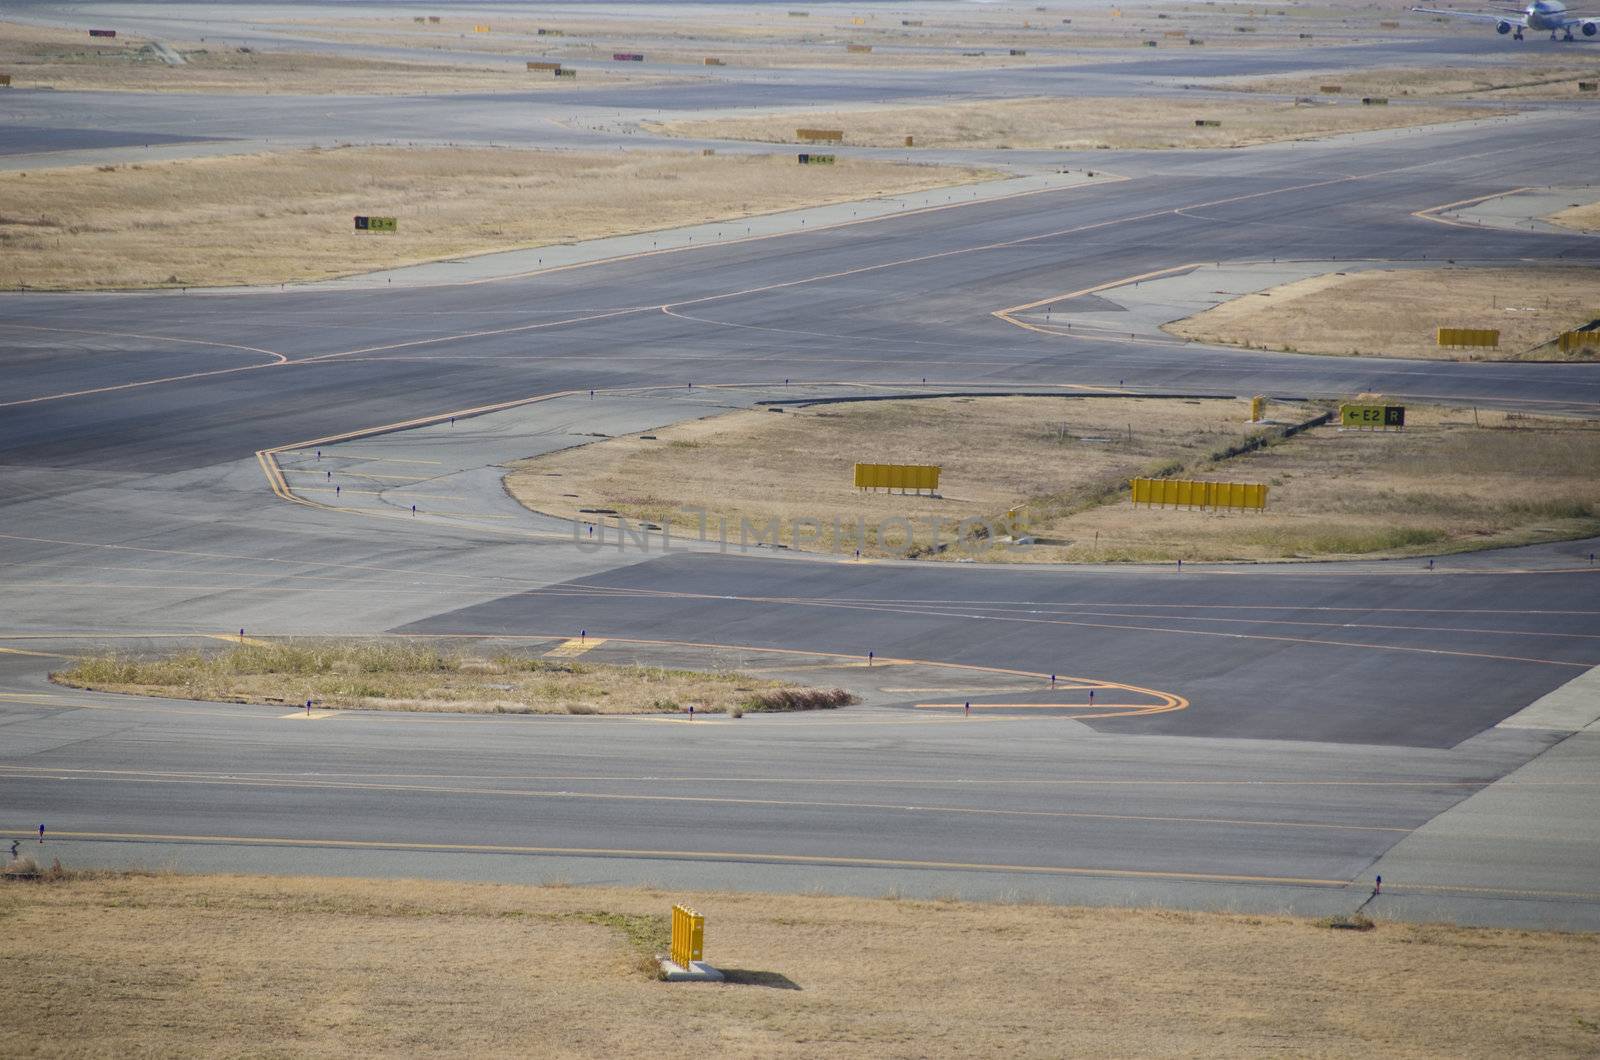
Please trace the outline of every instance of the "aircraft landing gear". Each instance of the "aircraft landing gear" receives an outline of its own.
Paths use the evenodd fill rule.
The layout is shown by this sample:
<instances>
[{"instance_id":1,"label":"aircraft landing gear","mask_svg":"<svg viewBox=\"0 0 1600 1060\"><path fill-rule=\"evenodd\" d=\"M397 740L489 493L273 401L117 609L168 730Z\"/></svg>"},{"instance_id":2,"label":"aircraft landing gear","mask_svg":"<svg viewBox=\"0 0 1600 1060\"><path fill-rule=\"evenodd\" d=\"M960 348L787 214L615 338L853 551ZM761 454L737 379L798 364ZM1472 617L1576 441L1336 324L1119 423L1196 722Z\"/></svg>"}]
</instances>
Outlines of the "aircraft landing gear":
<instances>
[{"instance_id":1,"label":"aircraft landing gear","mask_svg":"<svg viewBox=\"0 0 1600 1060\"><path fill-rule=\"evenodd\" d=\"M1567 29L1563 38L1562 39L1569 42L1574 41L1574 36L1571 30Z\"/></svg>"},{"instance_id":2,"label":"aircraft landing gear","mask_svg":"<svg viewBox=\"0 0 1600 1060\"><path fill-rule=\"evenodd\" d=\"M1520 29L1515 32L1513 39L1517 41L1523 41L1524 37L1523 33Z\"/></svg>"}]
</instances>

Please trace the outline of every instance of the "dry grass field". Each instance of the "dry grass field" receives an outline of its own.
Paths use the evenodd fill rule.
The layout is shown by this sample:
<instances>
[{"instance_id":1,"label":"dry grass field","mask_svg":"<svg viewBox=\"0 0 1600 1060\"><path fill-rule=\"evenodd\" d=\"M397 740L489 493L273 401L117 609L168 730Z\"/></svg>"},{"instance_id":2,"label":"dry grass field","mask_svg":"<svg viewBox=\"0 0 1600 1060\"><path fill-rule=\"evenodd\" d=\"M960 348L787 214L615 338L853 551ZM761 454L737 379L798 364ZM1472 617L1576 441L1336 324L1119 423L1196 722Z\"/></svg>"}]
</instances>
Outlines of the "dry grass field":
<instances>
[{"instance_id":1,"label":"dry grass field","mask_svg":"<svg viewBox=\"0 0 1600 1060\"><path fill-rule=\"evenodd\" d=\"M662 133L685 137L793 143L797 127L843 129L847 146L902 147L905 136L913 136L918 147L1076 150L1097 149L1231 148L1278 141L1312 139L1337 134L1481 118L1501 112L1489 109L1412 106L1373 107L1248 100L1033 98L931 106L905 106L837 112L803 112L723 119L646 123ZM1196 120L1220 120L1220 127L1196 127Z\"/></svg>"},{"instance_id":2,"label":"dry grass field","mask_svg":"<svg viewBox=\"0 0 1600 1060\"><path fill-rule=\"evenodd\" d=\"M1546 218L1547 221L1582 231L1600 231L1600 202L1564 209Z\"/></svg>"},{"instance_id":3,"label":"dry grass field","mask_svg":"<svg viewBox=\"0 0 1600 1060\"><path fill-rule=\"evenodd\" d=\"M302 878L162 875L95 874L38 882L0 882L1 1024L10 1056L388 1055L798 1058L1142 1056L1245 1057L1581 1057L1600 1051L1600 1009L1592 984L1600 941L1593 935L1381 923L1370 931L1331 930L1325 923L1289 917L1056 907L1039 904L682 893L637 889ZM669 984L652 979L650 956L666 949L670 905L687 903L706 916L706 958L729 975L724 984Z\"/></svg>"},{"instance_id":4,"label":"dry grass field","mask_svg":"<svg viewBox=\"0 0 1600 1060\"><path fill-rule=\"evenodd\" d=\"M790 546L805 518L822 524L820 539L798 541L800 548L851 554L858 520L866 523L864 556L905 555L1018 563L1300 559L1430 554L1590 536L1600 531L1600 423L1465 409L1411 408L1404 433L1345 432L1323 426L1242 455L1214 459L1250 435L1243 402L1118 399L991 398L847 404L786 413L738 412L655 431L658 440L612 439L519 463L507 482L512 494L534 510L581 519L578 507L612 507L629 519L671 523L681 535L697 536L702 507L714 539L724 518L734 546L746 521L753 543L776 517ZM1270 484L1268 511L1245 513L1136 509L1128 501L1127 479L1148 474ZM941 464L941 499L854 491L850 466L856 461ZM1023 548L991 547L1011 505L1025 504L1026 528L1037 543ZM1309 419L1316 409L1274 403L1269 412L1284 423ZM907 518L917 534L913 549L886 519ZM961 520L977 518L999 528L988 537ZM928 554L935 534L947 550Z\"/></svg>"},{"instance_id":5,"label":"dry grass field","mask_svg":"<svg viewBox=\"0 0 1600 1060\"><path fill-rule=\"evenodd\" d=\"M0 174L0 288L75 289L252 284L310 280L492 251L534 247L953 185L996 175L972 169L844 160L832 167L799 167L792 158L632 152L582 153L487 149L359 147ZM352 217L358 214L396 216L398 232L355 232Z\"/></svg>"},{"instance_id":6,"label":"dry grass field","mask_svg":"<svg viewBox=\"0 0 1600 1060\"><path fill-rule=\"evenodd\" d=\"M1159 47L1189 47L1189 37L1232 48L1304 49L1359 40L1372 30L1373 20L1347 18L1349 12L1319 14L1305 20L1286 8L1272 14L1193 4L1179 8L1036 10L1037 5L915 5L886 12L833 7L808 10L804 18L790 16L787 9L755 4L720 4L713 8L686 7L669 19L647 17L636 7L606 18L601 9L578 16L560 10L537 22L521 17L443 18L439 24L415 24L410 17L298 19L281 24L319 39L362 45L435 47L494 54L521 52L531 47L552 58L595 58L617 51L643 52L649 62L700 62L706 54L730 59L729 64L781 68L878 66L882 68L1004 66L1059 62L1065 50L1093 50L1110 59L1142 54L1152 40ZM873 45L873 53L847 53L846 43ZM488 24L490 33L474 32L479 24Z\"/></svg>"},{"instance_id":7,"label":"dry grass field","mask_svg":"<svg viewBox=\"0 0 1600 1060\"><path fill-rule=\"evenodd\" d=\"M1563 354L1549 345L1562 332L1600 318L1600 268L1528 267L1524 268L1469 268L1375 269L1313 277L1233 299L1194 316L1164 326L1166 331L1200 341L1300 353L1439 359L1595 359L1594 351ZM1500 348L1467 350L1438 347L1436 329L1441 326L1498 329L1502 334Z\"/></svg>"},{"instance_id":8,"label":"dry grass field","mask_svg":"<svg viewBox=\"0 0 1600 1060\"><path fill-rule=\"evenodd\" d=\"M154 659L107 654L81 658L50 676L58 684L97 691L218 702L300 705L311 698L318 709L363 709L463 713L638 714L695 710L706 713L811 709L847 705L855 700L841 690L809 689L737 672L704 672L649 666L620 666L510 653L487 658L410 643L290 641L236 646L218 654L189 651Z\"/></svg>"},{"instance_id":9,"label":"dry grass field","mask_svg":"<svg viewBox=\"0 0 1600 1060\"><path fill-rule=\"evenodd\" d=\"M560 36L538 36L536 23L491 19L491 34L460 34L448 28L397 25L393 19L315 24L308 27L308 36L344 45L409 47L437 38L450 50L582 63L605 62L616 52L642 53L646 70L665 64L699 67L705 74L704 58L716 57L726 66L771 69L835 68L938 69L1015 67L1060 61L1060 54L1009 55L1011 48L1028 49L1023 33L980 31L964 33L901 29L892 21L878 29L855 27L842 17L831 30L824 19L786 20L781 10L777 19L756 17L745 23L697 20L692 15L672 21L640 19L587 21L553 18L543 25L560 30ZM1061 48L1069 41L1033 39L1033 47ZM872 44L875 50L864 53L846 51L846 43ZM1097 37L1094 43L1103 47L1114 42ZM1136 42L1126 38L1119 43L1129 47Z\"/></svg>"},{"instance_id":10,"label":"dry grass field","mask_svg":"<svg viewBox=\"0 0 1600 1060\"><path fill-rule=\"evenodd\" d=\"M1342 89L1340 96L1358 99L1367 96L1432 98L1451 97L1489 100L1555 100L1580 98L1577 82L1600 80L1600 63L1552 63L1545 55L1534 60L1493 66L1387 68L1298 76L1270 76L1219 83L1213 87L1226 90L1304 96L1320 96L1322 86L1337 85Z\"/></svg>"},{"instance_id":11,"label":"dry grass field","mask_svg":"<svg viewBox=\"0 0 1600 1060\"><path fill-rule=\"evenodd\" d=\"M792 545L803 519L821 524L824 538L811 550L852 552L858 545L867 556L905 555L904 530L889 526L882 542L876 530L889 519L907 518L915 535L914 552L954 540L963 519L1001 520L1010 507L1027 499L1046 518L1092 505L1136 476L1205 457L1241 442L1250 432L1245 404L1231 401L1151 402L1119 398L1015 397L845 403L784 412L743 411L655 430L656 440L619 437L514 464L506 486L521 503L540 512L585 520L580 508L613 508L629 520L666 524L687 537L701 532L696 508L708 510L708 535L719 537L719 518L727 521L729 541L738 544L742 520L750 525L752 543L774 518L781 522L783 543ZM943 468L939 498L858 491L852 485L855 462L938 464ZM866 534L849 534L861 519Z\"/></svg>"},{"instance_id":12,"label":"dry grass field","mask_svg":"<svg viewBox=\"0 0 1600 1060\"><path fill-rule=\"evenodd\" d=\"M146 40L136 38L90 39L85 31L55 29L0 22L0 72L12 74L12 88L47 88L65 91L115 91L226 94L407 94L477 92L513 92L659 83L670 78L621 70L586 71L574 80L557 80L547 73L527 72L521 61L492 67L480 63L452 65L445 54L435 63L364 59L323 52L247 50L204 42L174 42L170 45L186 59L184 65L166 65Z\"/></svg>"},{"instance_id":13,"label":"dry grass field","mask_svg":"<svg viewBox=\"0 0 1600 1060\"><path fill-rule=\"evenodd\" d=\"M1194 468L1195 477L1219 481L1263 482L1271 486L1267 511L1223 513L1133 507L1125 494L1110 503L1060 521L1040 534L1057 544L1032 550L1038 554L996 552L995 559L1087 561L1257 560L1429 555L1600 535L1600 423L1495 412L1411 406L1404 432L1341 431L1335 426L1321 427L1222 463Z\"/></svg>"}]
</instances>

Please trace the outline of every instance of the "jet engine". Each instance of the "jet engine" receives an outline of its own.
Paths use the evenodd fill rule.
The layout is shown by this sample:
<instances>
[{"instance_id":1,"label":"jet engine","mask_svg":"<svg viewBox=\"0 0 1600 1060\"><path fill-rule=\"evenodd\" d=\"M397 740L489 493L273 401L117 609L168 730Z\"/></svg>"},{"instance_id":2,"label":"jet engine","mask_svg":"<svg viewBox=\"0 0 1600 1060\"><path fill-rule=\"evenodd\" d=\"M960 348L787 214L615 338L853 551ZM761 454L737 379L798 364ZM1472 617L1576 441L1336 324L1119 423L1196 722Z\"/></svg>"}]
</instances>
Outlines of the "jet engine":
<instances>
[{"instance_id":1,"label":"jet engine","mask_svg":"<svg viewBox=\"0 0 1600 1060\"><path fill-rule=\"evenodd\" d=\"M1497 25L1496 29L1499 34L1504 35L1510 33L1512 29L1512 25L1508 22L1504 21L1500 21ZM1585 29L1587 33L1587 24Z\"/></svg>"},{"instance_id":2,"label":"jet engine","mask_svg":"<svg viewBox=\"0 0 1600 1060\"><path fill-rule=\"evenodd\" d=\"M1582 25L1582 33L1586 36L1595 36L1597 32L1600 32L1600 24L1595 21L1585 21Z\"/></svg>"}]
</instances>

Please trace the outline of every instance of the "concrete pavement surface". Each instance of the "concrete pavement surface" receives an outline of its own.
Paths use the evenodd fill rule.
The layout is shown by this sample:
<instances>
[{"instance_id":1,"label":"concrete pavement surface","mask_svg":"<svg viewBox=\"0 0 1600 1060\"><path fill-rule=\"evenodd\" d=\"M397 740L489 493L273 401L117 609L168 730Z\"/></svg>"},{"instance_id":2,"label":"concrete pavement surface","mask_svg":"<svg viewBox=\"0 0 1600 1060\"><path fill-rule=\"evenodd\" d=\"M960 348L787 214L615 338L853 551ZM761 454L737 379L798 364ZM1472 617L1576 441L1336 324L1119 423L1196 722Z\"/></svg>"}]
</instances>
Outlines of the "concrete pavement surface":
<instances>
[{"instance_id":1,"label":"concrete pavement surface","mask_svg":"<svg viewBox=\"0 0 1600 1060\"><path fill-rule=\"evenodd\" d=\"M1592 696L1583 678L1600 660L1594 540L1424 562L1035 570L846 561L700 543L591 549L580 527L519 509L499 487L506 462L593 439L788 397L1018 390L1336 397L1360 392L1592 416L1600 409L1596 364L1445 363L1313 357L1207 347L1152 333L1160 299L1143 299L1126 336L1110 325L1118 285L1247 263L1521 261L1595 265L1600 246L1590 235L1444 224L1425 213L1447 203L1583 179L1594 153L1563 108L1534 106L1516 117L1225 152L939 152L937 160L1004 162L1020 175L1092 170L1125 178L678 247L575 247L564 262L319 289L0 295L0 589L0 826L25 834L45 822L63 861L246 870L968 895L1331 913L1357 908L1382 872L1385 892L1366 908L1399 917L1600 928L1592 824L1600 805L1597 741L1570 709L1498 726L1545 696ZM584 630L654 659L702 664L710 653L818 652L867 702L826 714L722 720L426 716L357 712L289 719L282 709L74 693L45 680L64 654L193 645L242 628L255 635L384 634L532 643ZM730 71L689 84L523 96L318 98L11 91L7 164L47 166L55 151L216 149L216 143L453 142L556 147L663 147L635 119L721 107L1074 92L1181 92L1181 78L1294 68L1353 69L1417 54L1395 42L1288 56L1237 51L989 72ZM180 41L218 6L80 5L75 10ZM1092 334L1044 328L1022 307L1103 293ZM1422 46L1449 60L1487 56L1496 42L1466 34ZM1089 708L1086 681L1138 709ZM1050 693L1049 675L1082 680Z\"/></svg>"}]
</instances>

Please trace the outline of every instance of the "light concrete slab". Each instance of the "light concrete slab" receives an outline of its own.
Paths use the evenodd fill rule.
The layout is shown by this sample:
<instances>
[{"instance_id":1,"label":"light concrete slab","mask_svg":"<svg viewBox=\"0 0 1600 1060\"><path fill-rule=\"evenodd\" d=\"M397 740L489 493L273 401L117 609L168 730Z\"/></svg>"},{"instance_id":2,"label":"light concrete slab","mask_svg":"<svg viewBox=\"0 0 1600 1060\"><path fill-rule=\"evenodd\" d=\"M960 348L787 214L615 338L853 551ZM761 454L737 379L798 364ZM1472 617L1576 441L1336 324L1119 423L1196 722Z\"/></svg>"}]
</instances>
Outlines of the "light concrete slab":
<instances>
[{"instance_id":1,"label":"light concrete slab","mask_svg":"<svg viewBox=\"0 0 1600 1060\"><path fill-rule=\"evenodd\" d=\"M1436 216L1459 223L1511 230L1573 234L1575 230L1547 222L1543 218L1572 206L1592 203L1600 199L1600 185L1588 184L1522 189L1469 204L1455 210L1438 212Z\"/></svg>"},{"instance_id":2,"label":"light concrete slab","mask_svg":"<svg viewBox=\"0 0 1600 1060\"><path fill-rule=\"evenodd\" d=\"M1600 667L1596 667L1542 697L1523 710L1499 723L1499 728L1544 729L1567 732L1587 731L1600 726Z\"/></svg>"},{"instance_id":3,"label":"light concrete slab","mask_svg":"<svg viewBox=\"0 0 1600 1060\"><path fill-rule=\"evenodd\" d=\"M660 962L664 979L669 982L722 982L725 978L722 972L705 962L691 961L690 966L686 969L670 959L662 958Z\"/></svg>"}]
</instances>

